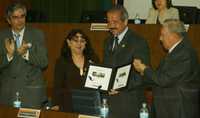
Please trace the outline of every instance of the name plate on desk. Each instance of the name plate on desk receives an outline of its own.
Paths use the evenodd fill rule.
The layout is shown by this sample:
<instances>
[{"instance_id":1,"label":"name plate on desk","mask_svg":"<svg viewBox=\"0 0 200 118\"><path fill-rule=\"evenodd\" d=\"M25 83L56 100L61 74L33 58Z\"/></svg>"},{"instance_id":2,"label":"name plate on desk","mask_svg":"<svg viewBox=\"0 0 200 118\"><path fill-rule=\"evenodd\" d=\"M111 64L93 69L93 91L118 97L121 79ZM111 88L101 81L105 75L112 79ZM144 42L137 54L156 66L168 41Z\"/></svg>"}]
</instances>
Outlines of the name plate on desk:
<instances>
[{"instance_id":1,"label":"name plate on desk","mask_svg":"<svg viewBox=\"0 0 200 118\"><path fill-rule=\"evenodd\" d=\"M99 118L101 117L88 115L79 114L78 118Z\"/></svg>"},{"instance_id":2,"label":"name plate on desk","mask_svg":"<svg viewBox=\"0 0 200 118\"><path fill-rule=\"evenodd\" d=\"M93 31L108 31L109 30L107 26L107 23L91 23L91 25L90 30Z\"/></svg>"},{"instance_id":3,"label":"name plate on desk","mask_svg":"<svg viewBox=\"0 0 200 118\"><path fill-rule=\"evenodd\" d=\"M40 114L40 110L36 109L22 108L20 108L18 112L17 117L24 118L39 118Z\"/></svg>"}]
</instances>

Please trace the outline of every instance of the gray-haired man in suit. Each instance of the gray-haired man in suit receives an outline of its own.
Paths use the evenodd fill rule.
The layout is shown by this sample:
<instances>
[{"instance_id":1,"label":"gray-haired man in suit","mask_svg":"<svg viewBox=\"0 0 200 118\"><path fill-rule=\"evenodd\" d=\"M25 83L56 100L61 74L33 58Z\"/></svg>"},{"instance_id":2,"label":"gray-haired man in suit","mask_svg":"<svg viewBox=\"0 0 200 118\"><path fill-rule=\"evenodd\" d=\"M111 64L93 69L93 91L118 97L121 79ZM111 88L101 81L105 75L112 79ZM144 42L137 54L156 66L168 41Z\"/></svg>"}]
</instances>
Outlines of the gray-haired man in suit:
<instances>
[{"instance_id":1,"label":"gray-haired man in suit","mask_svg":"<svg viewBox=\"0 0 200 118\"><path fill-rule=\"evenodd\" d=\"M13 3L7 8L6 15L7 20L10 26L10 28L5 29L0 32L0 60L1 58L0 65L0 103L3 104L12 106L16 96L16 92L19 92L19 95L22 102L22 107L27 107L38 108L42 106L42 104L46 99L46 90L45 83L42 77L42 70L47 67L48 62L47 51L45 47L44 40L44 36L42 32L36 29L34 29L25 25L26 18L26 8L23 4L17 3Z\"/></svg>"},{"instance_id":2,"label":"gray-haired man in suit","mask_svg":"<svg viewBox=\"0 0 200 118\"><path fill-rule=\"evenodd\" d=\"M199 78L199 67L198 58L196 52L190 43L189 39L187 39L185 30L184 25L181 21L174 19L169 19L164 21L161 29L160 40L163 46L169 53L163 59L160 63L159 67L155 70L149 67L145 64L139 59L135 59L133 63L136 70L142 74L146 80L152 81L156 84L153 88L153 95L154 99L153 104L155 106L155 110L156 118L199 118L199 82L198 84Z\"/></svg>"},{"instance_id":3,"label":"gray-haired man in suit","mask_svg":"<svg viewBox=\"0 0 200 118\"><path fill-rule=\"evenodd\" d=\"M114 67L118 67L132 62L135 57L140 58L147 64L149 63L149 50L147 42L141 37L134 32L129 29L127 25L128 25L128 14L126 10L123 6L115 6L107 12L107 16L108 26L110 28L111 36L105 41L104 54L104 64L108 66ZM111 90L109 93L108 100L110 107L110 112L109 117L118 118L138 118L139 116L139 110L143 101L145 101L144 93L144 89L143 82L140 75L132 70L131 71L130 76L127 87L126 89L119 91Z\"/></svg>"}]
</instances>

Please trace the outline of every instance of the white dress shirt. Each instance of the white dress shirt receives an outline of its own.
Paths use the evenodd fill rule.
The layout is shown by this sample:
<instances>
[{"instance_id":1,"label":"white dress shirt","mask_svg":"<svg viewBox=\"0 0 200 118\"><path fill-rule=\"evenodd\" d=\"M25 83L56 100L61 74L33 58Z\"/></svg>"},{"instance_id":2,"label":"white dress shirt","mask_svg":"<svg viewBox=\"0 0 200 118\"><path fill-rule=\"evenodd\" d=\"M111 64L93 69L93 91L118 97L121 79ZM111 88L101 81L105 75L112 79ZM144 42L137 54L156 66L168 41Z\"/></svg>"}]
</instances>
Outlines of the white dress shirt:
<instances>
[{"instance_id":1,"label":"white dress shirt","mask_svg":"<svg viewBox=\"0 0 200 118\"><path fill-rule=\"evenodd\" d=\"M128 31L128 27L126 27L123 32L122 32L117 36L116 36L118 39L118 44L120 44L120 43L124 37L127 31ZM115 46L115 42L114 40L113 49Z\"/></svg>"},{"instance_id":2,"label":"white dress shirt","mask_svg":"<svg viewBox=\"0 0 200 118\"><path fill-rule=\"evenodd\" d=\"M181 43L182 39L181 40L174 44L168 51L168 53L171 53L178 44Z\"/></svg>"}]
</instances>

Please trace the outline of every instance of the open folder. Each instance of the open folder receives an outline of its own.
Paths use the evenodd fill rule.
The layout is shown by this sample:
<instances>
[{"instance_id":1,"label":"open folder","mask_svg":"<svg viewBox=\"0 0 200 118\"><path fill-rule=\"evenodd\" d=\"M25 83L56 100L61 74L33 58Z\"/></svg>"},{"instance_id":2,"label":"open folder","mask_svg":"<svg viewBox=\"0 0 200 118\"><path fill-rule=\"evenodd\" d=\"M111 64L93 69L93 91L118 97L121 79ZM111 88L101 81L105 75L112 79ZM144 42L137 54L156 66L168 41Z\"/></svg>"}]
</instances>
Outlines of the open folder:
<instances>
[{"instance_id":1,"label":"open folder","mask_svg":"<svg viewBox=\"0 0 200 118\"><path fill-rule=\"evenodd\" d=\"M131 64L129 64L115 68L105 67L106 66L96 65L93 64L89 66L84 86L88 88L99 89L105 91L109 91L111 89L117 90L126 87L128 82L130 70L131 70Z\"/></svg>"}]
</instances>

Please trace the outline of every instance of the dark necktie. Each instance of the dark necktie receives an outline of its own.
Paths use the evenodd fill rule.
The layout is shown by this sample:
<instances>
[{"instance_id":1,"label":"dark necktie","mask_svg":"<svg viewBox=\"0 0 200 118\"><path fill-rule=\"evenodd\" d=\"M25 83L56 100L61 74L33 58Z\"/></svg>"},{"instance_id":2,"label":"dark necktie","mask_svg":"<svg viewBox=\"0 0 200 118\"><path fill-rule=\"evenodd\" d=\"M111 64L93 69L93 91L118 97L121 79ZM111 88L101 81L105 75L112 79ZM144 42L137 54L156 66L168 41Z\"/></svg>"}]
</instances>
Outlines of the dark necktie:
<instances>
[{"instance_id":1,"label":"dark necktie","mask_svg":"<svg viewBox=\"0 0 200 118\"><path fill-rule=\"evenodd\" d=\"M119 41L118 37L114 37L114 41L115 43L114 44L113 51L114 53L117 49L119 45L118 42L118 39Z\"/></svg>"},{"instance_id":2,"label":"dark necktie","mask_svg":"<svg viewBox=\"0 0 200 118\"><path fill-rule=\"evenodd\" d=\"M157 15L156 24L160 24L159 15Z\"/></svg>"}]
</instances>

